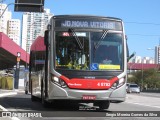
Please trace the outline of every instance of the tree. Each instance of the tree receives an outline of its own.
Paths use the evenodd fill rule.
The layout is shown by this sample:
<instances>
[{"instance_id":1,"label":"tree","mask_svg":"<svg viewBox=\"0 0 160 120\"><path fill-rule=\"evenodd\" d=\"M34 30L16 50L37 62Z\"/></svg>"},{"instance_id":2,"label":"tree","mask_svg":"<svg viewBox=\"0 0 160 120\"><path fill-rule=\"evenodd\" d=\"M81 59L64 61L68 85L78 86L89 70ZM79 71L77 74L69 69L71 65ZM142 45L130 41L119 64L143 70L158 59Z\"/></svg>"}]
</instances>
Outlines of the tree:
<instances>
[{"instance_id":1,"label":"tree","mask_svg":"<svg viewBox=\"0 0 160 120\"><path fill-rule=\"evenodd\" d=\"M146 69L148 70L138 71L132 74L132 77L128 78L128 82L133 83L135 83L139 85L144 88L160 88L160 73L158 73L156 69ZM143 82L143 87L142 85Z\"/></svg>"}]
</instances>

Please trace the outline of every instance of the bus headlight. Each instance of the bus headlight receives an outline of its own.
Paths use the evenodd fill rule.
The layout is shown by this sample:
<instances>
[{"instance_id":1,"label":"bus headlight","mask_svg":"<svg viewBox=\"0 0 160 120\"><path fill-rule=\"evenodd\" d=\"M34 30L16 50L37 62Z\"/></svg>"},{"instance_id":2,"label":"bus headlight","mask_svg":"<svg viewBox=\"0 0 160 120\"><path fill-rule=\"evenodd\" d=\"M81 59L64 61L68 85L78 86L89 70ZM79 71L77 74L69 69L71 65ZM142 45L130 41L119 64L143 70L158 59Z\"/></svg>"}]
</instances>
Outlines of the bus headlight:
<instances>
[{"instance_id":1,"label":"bus headlight","mask_svg":"<svg viewBox=\"0 0 160 120\"><path fill-rule=\"evenodd\" d=\"M52 79L54 80L52 81L59 83L59 78L54 76Z\"/></svg>"},{"instance_id":2,"label":"bus headlight","mask_svg":"<svg viewBox=\"0 0 160 120\"><path fill-rule=\"evenodd\" d=\"M124 84L125 83L125 79L123 78L120 79L113 84L111 88L114 89L118 88Z\"/></svg>"},{"instance_id":3,"label":"bus headlight","mask_svg":"<svg viewBox=\"0 0 160 120\"><path fill-rule=\"evenodd\" d=\"M67 86L67 84L65 83L66 82L61 79L57 77L53 76L51 79L51 81L59 86L63 87L61 88L66 88Z\"/></svg>"}]
</instances>

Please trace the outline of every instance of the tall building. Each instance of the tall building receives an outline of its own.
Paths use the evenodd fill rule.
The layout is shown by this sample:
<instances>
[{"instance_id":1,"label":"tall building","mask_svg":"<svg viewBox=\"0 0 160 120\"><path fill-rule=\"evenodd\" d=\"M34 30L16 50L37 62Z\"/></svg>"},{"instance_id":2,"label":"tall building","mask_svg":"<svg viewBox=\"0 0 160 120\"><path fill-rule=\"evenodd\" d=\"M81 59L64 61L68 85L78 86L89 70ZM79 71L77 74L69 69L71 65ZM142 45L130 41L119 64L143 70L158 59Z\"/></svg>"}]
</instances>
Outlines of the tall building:
<instances>
[{"instance_id":1,"label":"tall building","mask_svg":"<svg viewBox=\"0 0 160 120\"><path fill-rule=\"evenodd\" d=\"M12 20L8 20L8 25L7 34L10 39L11 39L20 46L20 20L18 19L10 19Z\"/></svg>"},{"instance_id":2,"label":"tall building","mask_svg":"<svg viewBox=\"0 0 160 120\"><path fill-rule=\"evenodd\" d=\"M12 15L11 11L8 10L8 9L5 10L5 8L8 6L6 4L0 4L0 16L2 17L0 18L0 32L3 32L4 33L7 34L7 22L8 22L8 20L10 20ZM4 14L2 15L2 13ZM4 12L5 11L5 12ZM4 13L3 12L4 12ZM2 16L1 16L2 15Z\"/></svg>"},{"instance_id":3,"label":"tall building","mask_svg":"<svg viewBox=\"0 0 160 120\"><path fill-rule=\"evenodd\" d=\"M160 64L160 46L156 46L155 49L155 62L156 64Z\"/></svg>"},{"instance_id":4,"label":"tall building","mask_svg":"<svg viewBox=\"0 0 160 120\"><path fill-rule=\"evenodd\" d=\"M30 50L30 47L31 45L38 35L40 35L40 34L44 29L44 28L48 23L50 19L53 15L54 14L51 14L49 9L45 9L45 12L43 13L39 13L27 12L23 14L22 27L22 48L28 52L29 54Z\"/></svg>"},{"instance_id":5,"label":"tall building","mask_svg":"<svg viewBox=\"0 0 160 120\"><path fill-rule=\"evenodd\" d=\"M144 57L143 59L143 63L146 64L154 64L154 59L150 57Z\"/></svg>"},{"instance_id":6,"label":"tall building","mask_svg":"<svg viewBox=\"0 0 160 120\"><path fill-rule=\"evenodd\" d=\"M135 58L133 60L134 63L142 63L142 57L140 56L135 56Z\"/></svg>"},{"instance_id":7,"label":"tall building","mask_svg":"<svg viewBox=\"0 0 160 120\"><path fill-rule=\"evenodd\" d=\"M136 56L132 59L133 60L129 62L132 63L137 63L150 64L154 64L155 63L153 58L149 57L146 57Z\"/></svg>"}]
</instances>

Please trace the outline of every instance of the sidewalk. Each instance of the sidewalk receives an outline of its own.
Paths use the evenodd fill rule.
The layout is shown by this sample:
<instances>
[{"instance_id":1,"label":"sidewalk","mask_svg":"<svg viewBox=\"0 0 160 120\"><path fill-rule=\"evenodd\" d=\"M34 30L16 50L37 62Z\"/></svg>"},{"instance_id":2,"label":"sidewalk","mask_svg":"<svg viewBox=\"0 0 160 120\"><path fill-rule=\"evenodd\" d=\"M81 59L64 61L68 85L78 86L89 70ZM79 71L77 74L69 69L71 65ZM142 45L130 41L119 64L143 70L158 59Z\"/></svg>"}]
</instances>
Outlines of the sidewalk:
<instances>
[{"instance_id":1,"label":"sidewalk","mask_svg":"<svg viewBox=\"0 0 160 120\"><path fill-rule=\"evenodd\" d=\"M22 89L16 89L12 90L0 89L0 97L10 96L11 95L15 95L19 92L24 92L24 90Z\"/></svg>"}]
</instances>

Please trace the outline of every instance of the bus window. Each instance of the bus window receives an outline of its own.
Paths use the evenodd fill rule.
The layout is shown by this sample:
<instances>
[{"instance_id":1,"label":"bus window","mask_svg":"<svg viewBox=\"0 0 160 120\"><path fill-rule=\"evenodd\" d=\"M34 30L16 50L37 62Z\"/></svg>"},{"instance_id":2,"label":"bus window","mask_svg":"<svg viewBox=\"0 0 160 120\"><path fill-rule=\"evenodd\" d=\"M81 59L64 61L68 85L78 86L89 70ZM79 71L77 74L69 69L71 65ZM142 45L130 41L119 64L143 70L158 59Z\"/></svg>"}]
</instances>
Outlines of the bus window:
<instances>
[{"instance_id":1,"label":"bus window","mask_svg":"<svg viewBox=\"0 0 160 120\"><path fill-rule=\"evenodd\" d=\"M101 33L96 32L98 33L93 33L91 38L92 40L92 48L91 57L92 55L91 59L92 59L91 63L94 64L98 64L99 67L95 70L103 70L118 69L122 69L122 36L121 34L113 33L108 33L103 40L98 39L101 38L96 36L101 36L99 35L103 33Z\"/></svg>"},{"instance_id":2,"label":"bus window","mask_svg":"<svg viewBox=\"0 0 160 120\"><path fill-rule=\"evenodd\" d=\"M76 34L81 36L78 36L79 42L80 42L82 46L80 48L79 44L74 37L75 36L70 36L68 32L57 32L56 38L57 36L56 43L56 68L63 69L78 70L82 69L84 70L88 69L88 65L89 66L87 61L89 61L89 55L88 57L89 51L89 39L86 35L86 33L77 32Z\"/></svg>"}]
</instances>

